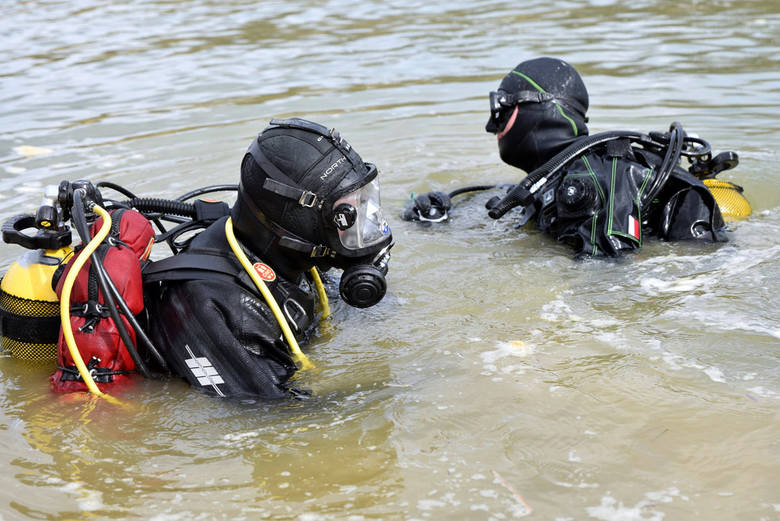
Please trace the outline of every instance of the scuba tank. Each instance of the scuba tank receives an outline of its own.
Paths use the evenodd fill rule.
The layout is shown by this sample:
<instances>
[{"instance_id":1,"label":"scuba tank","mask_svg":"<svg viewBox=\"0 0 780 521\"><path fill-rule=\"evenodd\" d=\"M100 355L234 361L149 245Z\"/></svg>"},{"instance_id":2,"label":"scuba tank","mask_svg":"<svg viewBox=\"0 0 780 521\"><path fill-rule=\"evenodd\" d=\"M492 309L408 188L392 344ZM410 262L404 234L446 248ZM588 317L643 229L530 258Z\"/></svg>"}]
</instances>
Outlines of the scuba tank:
<instances>
[{"instance_id":1,"label":"scuba tank","mask_svg":"<svg viewBox=\"0 0 780 521\"><path fill-rule=\"evenodd\" d=\"M2 240L9 244L17 244L29 250L13 262L0 282L0 345L14 357L25 360L55 360L57 353L57 340L60 326L59 300L52 287L52 279L56 271L72 253L70 228L63 224L54 204L43 204L34 215L30 214L18 215L8 220L2 227ZM27 230L37 230L33 235Z\"/></svg>"},{"instance_id":2,"label":"scuba tank","mask_svg":"<svg viewBox=\"0 0 780 521\"><path fill-rule=\"evenodd\" d=\"M143 332L135 317L142 309L140 262L149 255L154 235L148 220L139 213L124 208L114 211L114 222L102 207L104 203L99 190L87 180L73 182L64 181L52 190L47 189L47 198L35 215L25 214L12 217L2 227L3 241L30 250L12 264L0 283L0 333L2 348L18 358L28 360L58 360L57 376L64 371L67 375L52 382L55 392L88 389L99 392L91 375L98 375L101 383L112 382L114 375L135 372L151 376L136 349L137 337L150 352L162 360ZM96 240L97 228L104 228L99 218L90 232L88 225L99 216L110 220L105 227L112 232ZM91 321L89 331L81 324L84 307L98 309L98 316L86 318ZM71 219L83 243L73 250L71 229L64 223ZM88 358L89 366L80 359L82 352ZM86 261L92 267L81 271ZM66 296L63 291L63 282L68 286ZM108 370L100 365L102 356L104 365L109 364ZM63 384L59 380L72 380Z\"/></svg>"},{"instance_id":3,"label":"scuba tank","mask_svg":"<svg viewBox=\"0 0 780 521\"><path fill-rule=\"evenodd\" d=\"M725 221L732 221L746 218L752 214L752 209L750 204L744 195L742 187L730 182L711 178L701 180L712 194L718 205Z\"/></svg>"},{"instance_id":4,"label":"scuba tank","mask_svg":"<svg viewBox=\"0 0 780 521\"><path fill-rule=\"evenodd\" d=\"M35 214L23 214L12 217L2 225L2 241L29 249L13 263L0 281L0 345L15 358L30 360L56 360L58 368L51 378L52 389L59 392L86 390L103 395L96 382L105 388L137 372L146 377L153 376L147 365L151 359L165 371L167 365L138 322L142 308L141 275L139 262L143 263L150 253L155 237L148 220L153 221L163 233L159 237L167 242L175 254L184 245L174 240L181 234L202 228L217 217L227 213L227 205L198 201L190 205L183 200L209 192L237 189L232 185L220 185L198 189L181 196L178 200L140 199L122 187L108 182L93 184L84 179L47 188L44 202ZM126 201L104 200L100 191L104 186L129 197ZM83 243L72 249L72 235L69 221ZM167 233L160 220L169 220L179 225Z\"/></svg>"},{"instance_id":5,"label":"scuba tank","mask_svg":"<svg viewBox=\"0 0 780 521\"><path fill-rule=\"evenodd\" d=\"M715 178L722 171L735 167L738 163L738 156L733 152L722 152L714 157L710 157L707 162L694 163L689 170L692 174L699 178L712 194L718 205L725 221L732 221L746 218L752 214L752 207L744 195L742 186Z\"/></svg>"}]
</instances>

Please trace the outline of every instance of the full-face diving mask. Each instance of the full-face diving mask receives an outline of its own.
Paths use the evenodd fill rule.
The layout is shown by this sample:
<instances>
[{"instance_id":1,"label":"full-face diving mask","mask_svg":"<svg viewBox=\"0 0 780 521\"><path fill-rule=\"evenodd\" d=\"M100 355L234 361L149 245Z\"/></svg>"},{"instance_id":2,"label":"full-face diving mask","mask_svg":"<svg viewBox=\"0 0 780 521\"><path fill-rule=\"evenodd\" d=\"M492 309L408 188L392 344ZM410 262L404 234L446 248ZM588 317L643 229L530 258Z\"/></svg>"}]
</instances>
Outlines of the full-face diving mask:
<instances>
[{"instance_id":1,"label":"full-face diving mask","mask_svg":"<svg viewBox=\"0 0 780 521\"><path fill-rule=\"evenodd\" d=\"M370 247L382 242L390 232L389 226L383 215L380 200L379 181L375 179L353 193L346 194L337 200L333 206L333 222L338 230L338 237L343 247L353 250Z\"/></svg>"},{"instance_id":2,"label":"full-face diving mask","mask_svg":"<svg viewBox=\"0 0 780 521\"><path fill-rule=\"evenodd\" d=\"M239 193L239 209L277 236L277 247L294 251L311 266L343 268L340 287L342 296L347 303L356 307L366 307L378 303L386 292L385 276L393 236L381 209L376 165L365 162L336 131L305 120L294 118L285 120L272 120L270 125L247 150L259 168L256 176L243 178Z\"/></svg>"},{"instance_id":3,"label":"full-face diving mask","mask_svg":"<svg viewBox=\"0 0 780 521\"><path fill-rule=\"evenodd\" d=\"M380 201L379 181L374 179L355 191L345 194L334 202L332 222L336 226L339 241L344 248L355 251L365 251L374 247L382 247L375 255L363 259L359 262L347 267L343 272L340 283L340 293L345 302L355 307L369 307L379 302L386 292L386 283L385 279L392 243L387 244L387 239L390 234L390 228L383 214Z\"/></svg>"}]
</instances>

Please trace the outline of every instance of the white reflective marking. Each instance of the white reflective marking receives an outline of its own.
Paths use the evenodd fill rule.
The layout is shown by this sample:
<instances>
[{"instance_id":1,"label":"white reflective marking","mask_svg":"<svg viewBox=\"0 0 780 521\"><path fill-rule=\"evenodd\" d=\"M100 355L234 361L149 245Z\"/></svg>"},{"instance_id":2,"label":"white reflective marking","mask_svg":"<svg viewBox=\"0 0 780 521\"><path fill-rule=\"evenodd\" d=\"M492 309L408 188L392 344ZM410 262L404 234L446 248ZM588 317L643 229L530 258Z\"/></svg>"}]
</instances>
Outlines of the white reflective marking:
<instances>
[{"instance_id":1,"label":"white reflective marking","mask_svg":"<svg viewBox=\"0 0 780 521\"><path fill-rule=\"evenodd\" d=\"M210 361L205 357L196 357L189 346L185 343L185 349L192 358L184 360L192 373L197 379L200 385L205 386L211 386L219 396L225 396L216 385L225 383L224 381Z\"/></svg>"}]
</instances>

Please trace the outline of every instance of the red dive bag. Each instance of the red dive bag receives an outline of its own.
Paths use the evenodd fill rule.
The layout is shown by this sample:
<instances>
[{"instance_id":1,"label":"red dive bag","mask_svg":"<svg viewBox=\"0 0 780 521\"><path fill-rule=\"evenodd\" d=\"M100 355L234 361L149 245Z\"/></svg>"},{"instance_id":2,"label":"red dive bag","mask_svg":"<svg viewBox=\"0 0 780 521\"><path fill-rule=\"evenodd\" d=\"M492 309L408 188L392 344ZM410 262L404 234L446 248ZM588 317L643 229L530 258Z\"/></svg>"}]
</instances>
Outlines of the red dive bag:
<instances>
[{"instance_id":1,"label":"red dive bag","mask_svg":"<svg viewBox=\"0 0 780 521\"><path fill-rule=\"evenodd\" d=\"M105 390L130 379L136 368L133 360L123 342L105 303L91 258L86 262L77 276L71 291L70 322L76 344L83 360L98 387ZM93 254L101 258L105 270L134 316L138 315L143 309L141 264L149 257L154 240L154 232L150 222L138 211L120 209L111 212L112 224L109 235ZM59 334L57 354L58 368L50 378L52 389L57 392L75 392L88 390L71 356L61 328ZM61 297L65 278L77 256L73 257L69 262L56 284L56 294ZM126 318L120 317L134 345L136 344L135 332ZM94 237L104 222L100 217L90 228L90 236Z\"/></svg>"}]
</instances>

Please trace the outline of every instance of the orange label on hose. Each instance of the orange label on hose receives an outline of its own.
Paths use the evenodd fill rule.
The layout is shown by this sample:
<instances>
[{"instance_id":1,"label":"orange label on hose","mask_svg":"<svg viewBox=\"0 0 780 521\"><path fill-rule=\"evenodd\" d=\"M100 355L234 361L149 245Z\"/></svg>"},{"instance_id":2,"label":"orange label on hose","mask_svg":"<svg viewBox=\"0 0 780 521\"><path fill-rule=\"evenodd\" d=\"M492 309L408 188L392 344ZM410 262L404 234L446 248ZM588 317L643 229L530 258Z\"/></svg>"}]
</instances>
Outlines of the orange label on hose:
<instances>
[{"instance_id":1,"label":"orange label on hose","mask_svg":"<svg viewBox=\"0 0 780 521\"><path fill-rule=\"evenodd\" d=\"M275 273L271 267L263 263L254 263L253 267L262 280L269 281L275 281L276 277Z\"/></svg>"}]
</instances>

